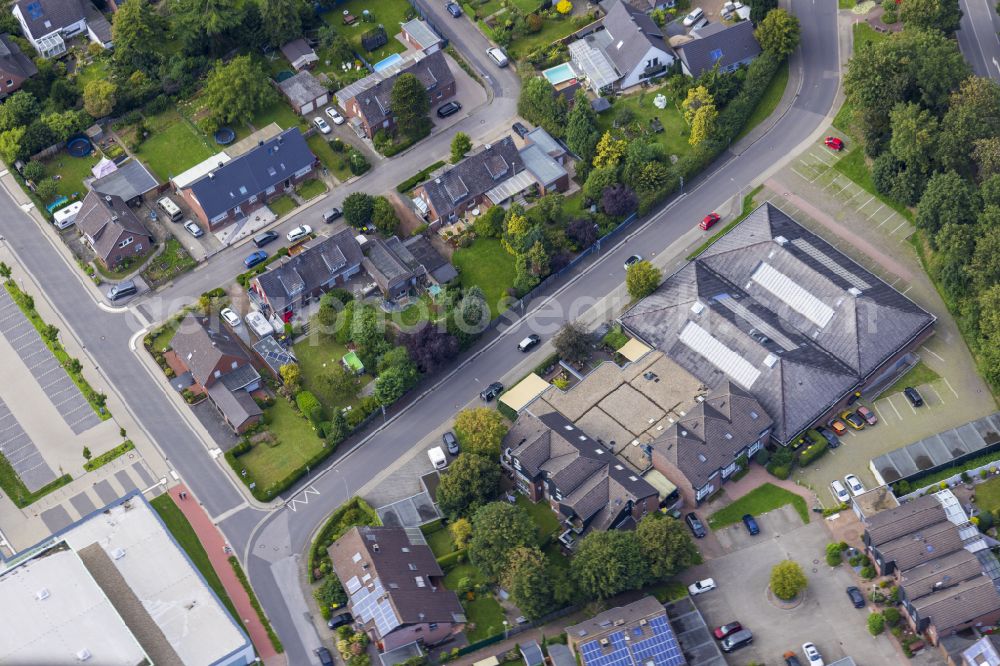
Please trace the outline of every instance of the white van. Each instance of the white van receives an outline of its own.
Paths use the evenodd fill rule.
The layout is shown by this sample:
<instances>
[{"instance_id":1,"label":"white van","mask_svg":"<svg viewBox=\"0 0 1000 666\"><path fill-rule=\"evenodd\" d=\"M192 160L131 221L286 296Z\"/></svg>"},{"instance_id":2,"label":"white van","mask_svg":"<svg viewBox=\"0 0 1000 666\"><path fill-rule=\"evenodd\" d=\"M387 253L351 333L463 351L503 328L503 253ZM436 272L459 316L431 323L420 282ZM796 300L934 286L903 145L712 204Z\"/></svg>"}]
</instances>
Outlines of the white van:
<instances>
[{"instance_id":1,"label":"white van","mask_svg":"<svg viewBox=\"0 0 1000 666\"><path fill-rule=\"evenodd\" d=\"M78 214L82 207L82 201L77 201L54 212L53 214L54 224L57 229L64 230L73 225Z\"/></svg>"},{"instance_id":2,"label":"white van","mask_svg":"<svg viewBox=\"0 0 1000 666\"><path fill-rule=\"evenodd\" d=\"M447 459L442 447L435 447L427 451L430 460L434 468L438 470L444 470L447 466Z\"/></svg>"},{"instance_id":3,"label":"white van","mask_svg":"<svg viewBox=\"0 0 1000 666\"><path fill-rule=\"evenodd\" d=\"M158 207L173 221L177 221L182 217L182 213L180 209L170 198L165 196L159 199L157 202Z\"/></svg>"}]
</instances>

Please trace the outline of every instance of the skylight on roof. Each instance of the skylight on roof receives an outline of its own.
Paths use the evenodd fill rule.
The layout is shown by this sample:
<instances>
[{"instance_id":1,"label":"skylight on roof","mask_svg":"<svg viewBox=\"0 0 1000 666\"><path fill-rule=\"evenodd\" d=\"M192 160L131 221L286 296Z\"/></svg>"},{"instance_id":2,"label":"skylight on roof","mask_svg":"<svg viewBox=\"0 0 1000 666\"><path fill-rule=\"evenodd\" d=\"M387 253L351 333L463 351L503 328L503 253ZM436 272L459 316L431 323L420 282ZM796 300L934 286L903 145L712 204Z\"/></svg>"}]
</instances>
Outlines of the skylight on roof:
<instances>
[{"instance_id":1,"label":"skylight on roof","mask_svg":"<svg viewBox=\"0 0 1000 666\"><path fill-rule=\"evenodd\" d=\"M710 52L710 57L713 62L720 60L723 56L723 52L722 49L715 49Z\"/></svg>"},{"instance_id":2,"label":"skylight on roof","mask_svg":"<svg viewBox=\"0 0 1000 666\"><path fill-rule=\"evenodd\" d=\"M680 333L679 340L706 359L743 388L750 389L761 373L754 365L714 337L707 331L696 323L689 321Z\"/></svg>"},{"instance_id":3,"label":"skylight on roof","mask_svg":"<svg viewBox=\"0 0 1000 666\"><path fill-rule=\"evenodd\" d=\"M833 317L835 310L800 285L795 281L766 262L762 262L750 279L759 285L811 322L821 328L825 327Z\"/></svg>"}]
</instances>

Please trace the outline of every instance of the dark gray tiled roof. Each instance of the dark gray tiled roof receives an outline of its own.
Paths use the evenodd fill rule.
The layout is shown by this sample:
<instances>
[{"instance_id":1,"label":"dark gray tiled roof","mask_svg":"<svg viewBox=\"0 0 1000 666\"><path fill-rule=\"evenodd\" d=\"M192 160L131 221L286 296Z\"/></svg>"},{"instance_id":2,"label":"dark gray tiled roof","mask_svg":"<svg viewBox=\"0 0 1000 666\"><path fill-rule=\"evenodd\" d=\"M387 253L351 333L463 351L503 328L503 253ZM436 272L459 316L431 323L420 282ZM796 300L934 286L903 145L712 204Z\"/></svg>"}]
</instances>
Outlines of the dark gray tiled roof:
<instances>
[{"instance_id":1,"label":"dark gray tiled roof","mask_svg":"<svg viewBox=\"0 0 1000 666\"><path fill-rule=\"evenodd\" d=\"M313 165L316 159L298 128L293 127L240 156L229 161L210 174L206 175L189 186L209 220L247 201L250 197L258 195L292 177L296 173Z\"/></svg>"},{"instance_id":2,"label":"dark gray tiled roof","mask_svg":"<svg viewBox=\"0 0 1000 666\"><path fill-rule=\"evenodd\" d=\"M507 135L489 147L467 157L436 179L428 181L421 186L427 194L436 212L441 216L446 216L456 209L458 205L472 198L481 196L518 172L524 171L525 167L511 136Z\"/></svg>"},{"instance_id":3,"label":"dark gray tiled roof","mask_svg":"<svg viewBox=\"0 0 1000 666\"><path fill-rule=\"evenodd\" d=\"M870 517L867 522L866 532L870 545L878 546L920 529L924 526L946 520L946 514L944 508L934 495L926 495L904 503L895 508L879 512Z\"/></svg>"},{"instance_id":4,"label":"dark gray tiled roof","mask_svg":"<svg viewBox=\"0 0 1000 666\"><path fill-rule=\"evenodd\" d=\"M711 387L719 385L727 376L755 397L775 422L774 437L787 443L935 322L933 316L774 207L764 204L622 316L620 321L637 336L666 352L673 360Z\"/></svg>"},{"instance_id":5,"label":"dark gray tiled roof","mask_svg":"<svg viewBox=\"0 0 1000 666\"><path fill-rule=\"evenodd\" d=\"M945 589L917 600L913 604L919 618L929 620L934 626L937 633L941 635L974 619L994 612L1000 608L1000 596L992 580L987 576L980 576L961 583L957 586Z\"/></svg>"},{"instance_id":6,"label":"dark gray tiled roof","mask_svg":"<svg viewBox=\"0 0 1000 666\"><path fill-rule=\"evenodd\" d=\"M607 13L603 23L605 30L613 40L604 50L620 75L624 76L640 65L650 46L671 54L671 49L665 41L661 30L649 16L642 11L635 8L623 0L611 0L611 3L605 3Z\"/></svg>"},{"instance_id":7,"label":"dark gray tiled roof","mask_svg":"<svg viewBox=\"0 0 1000 666\"><path fill-rule=\"evenodd\" d=\"M977 556L963 548L903 572L900 579L900 585L904 588L907 598L911 601L918 599L934 592L942 587L948 587L983 574L982 566Z\"/></svg>"},{"instance_id":8,"label":"dark gray tiled roof","mask_svg":"<svg viewBox=\"0 0 1000 666\"><path fill-rule=\"evenodd\" d=\"M761 48L754 35L752 22L742 21L731 26L699 33L701 37L677 47L677 51L693 76L697 77L714 66L716 62L720 62L720 68L724 69L729 66L755 57L761 53Z\"/></svg>"},{"instance_id":9,"label":"dark gray tiled roof","mask_svg":"<svg viewBox=\"0 0 1000 666\"><path fill-rule=\"evenodd\" d=\"M431 241L423 234L408 239L404 243L407 249L432 277L436 281L441 284L449 282L457 277L457 272L453 265L435 249Z\"/></svg>"},{"instance_id":10,"label":"dark gray tiled roof","mask_svg":"<svg viewBox=\"0 0 1000 666\"><path fill-rule=\"evenodd\" d=\"M123 234L146 237L148 243L151 237L150 233L121 197L91 191L86 196L75 223L78 229L92 239L95 253L105 260L110 256ZM138 238L133 242L139 242Z\"/></svg>"},{"instance_id":11,"label":"dark gray tiled roof","mask_svg":"<svg viewBox=\"0 0 1000 666\"><path fill-rule=\"evenodd\" d=\"M371 238L367 247L364 262L365 269L382 289L386 290L398 283L424 274L424 269L410 252L396 236L384 241L379 238Z\"/></svg>"},{"instance_id":12,"label":"dark gray tiled roof","mask_svg":"<svg viewBox=\"0 0 1000 666\"><path fill-rule=\"evenodd\" d=\"M283 55L294 65L297 60L304 57L308 60L313 61L318 59L313 49L304 38L298 38L283 45L280 49Z\"/></svg>"},{"instance_id":13,"label":"dark gray tiled roof","mask_svg":"<svg viewBox=\"0 0 1000 666\"><path fill-rule=\"evenodd\" d=\"M0 71L1 71L24 78L28 78L36 74L38 70L34 63L24 54L8 34L0 34Z\"/></svg>"},{"instance_id":14,"label":"dark gray tiled roof","mask_svg":"<svg viewBox=\"0 0 1000 666\"><path fill-rule=\"evenodd\" d=\"M102 194L109 194L118 196L127 201L142 195L156 188L158 183L155 177L147 170L143 164L134 158L130 158L117 166L116 170L108 175L93 181L89 187Z\"/></svg>"},{"instance_id":15,"label":"dark gray tiled roof","mask_svg":"<svg viewBox=\"0 0 1000 666\"><path fill-rule=\"evenodd\" d=\"M248 420L263 413L261 409L249 394L243 390L231 390L221 382L213 385L208 389L208 394L214 404L218 407L233 426L239 428Z\"/></svg>"},{"instance_id":16,"label":"dark gray tiled roof","mask_svg":"<svg viewBox=\"0 0 1000 666\"><path fill-rule=\"evenodd\" d=\"M309 292L328 283L342 273L361 264L362 258L361 250L352 232L345 229L329 237L324 237L312 243L302 252L276 265L271 265L267 271L255 279L269 300L291 300L303 292Z\"/></svg>"},{"instance_id":17,"label":"dark gray tiled roof","mask_svg":"<svg viewBox=\"0 0 1000 666\"><path fill-rule=\"evenodd\" d=\"M359 110L372 130L381 127L382 122L391 115L391 91L399 75L406 73L414 75L430 90L444 87L455 80L445 59L443 51L438 51L415 59L412 63L392 76L381 80L363 92L356 95ZM346 100L340 100L341 104L346 104Z\"/></svg>"},{"instance_id":18,"label":"dark gray tiled roof","mask_svg":"<svg viewBox=\"0 0 1000 666\"><path fill-rule=\"evenodd\" d=\"M87 27L97 38L103 45L112 42L112 29L110 23L101 11L88 0L81 0L84 6L87 20Z\"/></svg>"},{"instance_id":19,"label":"dark gray tiled roof","mask_svg":"<svg viewBox=\"0 0 1000 666\"><path fill-rule=\"evenodd\" d=\"M924 526L910 533L877 547L885 562L894 562L897 569L904 571L926 563L938 557L949 554L962 548L963 543L957 527L947 519L939 522Z\"/></svg>"},{"instance_id":20,"label":"dark gray tiled roof","mask_svg":"<svg viewBox=\"0 0 1000 666\"><path fill-rule=\"evenodd\" d=\"M654 450L660 452L685 475L694 488L699 488L709 481L711 475L732 463L743 449L757 441L761 433L772 426L773 422L757 400L748 393L729 381L724 381L703 401L698 403L684 417L668 427L665 433L651 444Z\"/></svg>"},{"instance_id":21,"label":"dark gray tiled roof","mask_svg":"<svg viewBox=\"0 0 1000 666\"><path fill-rule=\"evenodd\" d=\"M261 378L257 371L251 364L247 363L223 375L220 380L229 390L233 391L244 388Z\"/></svg>"},{"instance_id":22,"label":"dark gray tiled roof","mask_svg":"<svg viewBox=\"0 0 1000 666\"><path fill-rule=\"evenodd\" d=\"M249 359L238 341L222 329L220 323L216 319L214 331L210 326L207 318L189 314L181 322L171 342L171 347L178 357L188 368L197 382L205 387L213 377L213 373L223 356L234 356L249 365Z\"/></svg>"},{"instance_id":23,"label":"dark gray tiled roof","mask_svg":"<svg viewBox=\"0 0 1000 666\"><path fill-rule=\"evenodd\" d=\"M19 9L31 34L29 38L36 39L69 26L85 18L84 1L89 5L89 0L17 0L16 5ZM50 23L47 27L46 22Z\"/></svg>"}]
</instances>

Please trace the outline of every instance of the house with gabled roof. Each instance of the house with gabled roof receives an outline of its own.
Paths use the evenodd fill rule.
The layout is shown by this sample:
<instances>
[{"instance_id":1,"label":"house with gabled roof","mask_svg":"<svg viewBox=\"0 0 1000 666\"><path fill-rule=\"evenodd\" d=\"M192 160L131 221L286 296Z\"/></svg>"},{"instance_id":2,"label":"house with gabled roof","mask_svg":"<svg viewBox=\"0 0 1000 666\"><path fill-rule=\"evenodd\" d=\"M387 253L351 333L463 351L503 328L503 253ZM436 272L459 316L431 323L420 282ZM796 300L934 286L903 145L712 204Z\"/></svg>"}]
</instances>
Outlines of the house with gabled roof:
<instances>
[{"instance_id":1,"label":"house with gabled roof","mask_svg":"<svg viewBox=\"0 0 1000 666\"><path fill-rule=\"evenodd\" d=\"M319 59L314 50L304 38L297 38L281 46L281 52L291 64L293 68L296 72L306 69L310 69L315 66Z\"/></svg>"},{"instance_id":2,"label":"house with gabled roof","mask_svg":"<svg viewBox=\"0 0 1000 666\"><path fill-rule=\"evenodd\" d=\"M696 33L698 38L676 46L676 51L682 63L684 74L697 78L717 65L721 72L730 72L742 66L747 65L760 54L762 50L754 34L754 25L749 21L741 21L729 26L721 23L712 23Z\"/></svg>"},{"instance_id":3,"label":"house with gabled roof","mask_svg":"<svg viewBox=\"0 0 1000 666\"><path fill-rule=\"evenodd\" d=\"M66 40L86 32L90 40L107 48L111 47L111 35L110 24L89 0L18 0L13 4L12 12L22 29L23 34L42 57L49 58L62 56L67 50Z\"/></svg>"},{"instance_id":4,"label":"house with gabled roof","mask_svg":"<svg viewBox=\"0 0 1000 666\"><path fill-rule=\"evenodd\" d=\"M92 249L103 266L110 268L117 266L127 259L139 257L151 249L155 241L153 236L134 212L121 197L110 194L104 194L91 190L84 199L75 223L88 247Z\"/></svg>"},{"instance_id":5,"label":"house with gabled roof","mask_svg":"<svg viewBox=\"0 0 1000 666\"><path fill-rule=\"evenodd\" d=\"M398 237L394 236L386 240L375 237L368 240L364 249L365 254L362 265L378 286L386 300L394 300L403 296L426 277L427 271Z\"/></svg>"},{"instance_id":6,"label":"house with gabled roof","mask_svg":"<svg viewBox=\"0 0 1000 666\"><path fill-rule=\"evenodd\" d=\"M38 71L35 65L21 50L8 34L0 34L0 100L19 90L25 80L35 75Z\"/></svg>"}]
</instances>

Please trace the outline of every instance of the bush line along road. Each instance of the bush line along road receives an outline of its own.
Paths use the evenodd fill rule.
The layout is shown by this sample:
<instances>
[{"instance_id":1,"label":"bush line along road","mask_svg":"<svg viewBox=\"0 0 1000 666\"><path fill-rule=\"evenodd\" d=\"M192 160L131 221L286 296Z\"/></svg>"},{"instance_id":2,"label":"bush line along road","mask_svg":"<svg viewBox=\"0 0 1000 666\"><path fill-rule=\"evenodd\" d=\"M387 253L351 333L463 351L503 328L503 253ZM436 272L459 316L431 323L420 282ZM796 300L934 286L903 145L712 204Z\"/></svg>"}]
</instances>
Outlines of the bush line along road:
<instances>
[{"instance_id":1,"label":"bush line along road","mask_svg":"<svg viewBox=\"0 0 1000 666\"><path fill-rule=\"evenodd\" d=\"M789 110L768 133L738 155L726 154L660 212L637 224L632 236L569 276L554 296L505 331L485 335L470 362L424 397L418 397L420 409L406 411L347 457L339 459L329 474L315 473L306 483L313 491L297 499L294 510L261 511L249 506L222 463L208 464L205 446L188 424L187 419L164 394L161 377L153 375L136 355L146 351L129 349L141 327L134 318L95 307L75 265L65 261L42 231L25 223L25 217L5 192L0 207L0 233L40 285L115 390L128 398L128 407L214 518L243 560L247 573L293 664L314 663L313 648L321 644L300 591L298 556L305 552L312 534L334 508L387 467L384 461L402 458L413 444L437 429L487 384L509 372L518 334L558 329L570 304L590 303L622 286L624 259L640 248L645 256L656 255L692 228L707 212L742 191L824 129L839 85L837 7L834 0L818 0L791 5L801 22L802 45L791 61L792 72L801 71L802 87ZM475 134L511 124L519 85L510 68L501 71L486 62L487 41L468 20L449 22L443 7L420 1L433 22L478 71L485 73L495 98L455 128ZM233 248L178 283L167 299L193 296L229 280L241 270L242 248ZM450 136L438 135L427 140L443 142L439 151L431 145L381 165L374 173L387 191L422 167L426 155L446 154ZM329 200L335 204L350 191L375 188L367 176L351 187L339 187ZM283 224L294 225L311 220L297 215ZM323 204L309 209L318 218Z\"/></svg>"}]
</instances>

